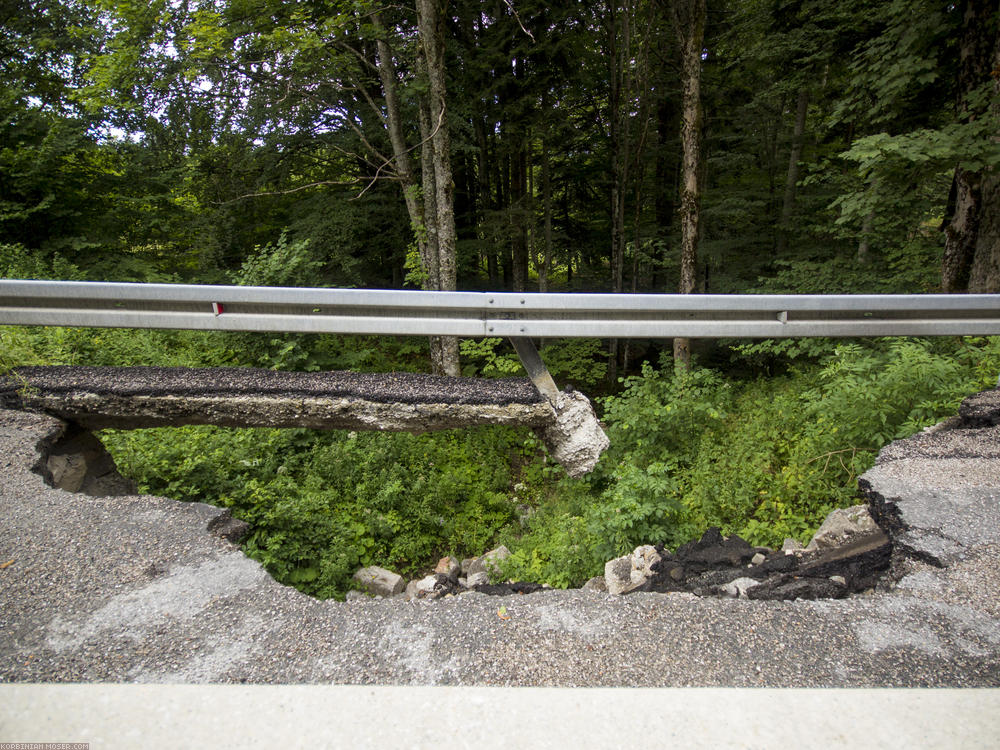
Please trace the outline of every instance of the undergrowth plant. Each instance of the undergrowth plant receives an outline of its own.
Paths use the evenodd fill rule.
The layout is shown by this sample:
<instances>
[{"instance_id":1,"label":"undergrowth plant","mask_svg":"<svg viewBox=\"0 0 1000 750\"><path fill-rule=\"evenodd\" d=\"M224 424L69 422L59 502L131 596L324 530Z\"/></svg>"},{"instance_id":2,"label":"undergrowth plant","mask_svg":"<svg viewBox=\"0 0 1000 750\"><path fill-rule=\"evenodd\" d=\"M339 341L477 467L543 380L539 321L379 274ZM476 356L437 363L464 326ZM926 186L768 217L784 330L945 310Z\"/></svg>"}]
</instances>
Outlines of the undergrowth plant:
<instances>
[{"instance_id":1,"label":"undergrowth plant","mask_svg":"<svg viewBox=\"0 0 1000 750\"><path fill-rule=\"evenodd\" d=\"M319 597L343 596L357 567L378 564L412 576L428 570L440 556L481 554L517 513L511 497L511 466L515 466L524 434L511 428L489 428L421 435L337 431L328 433L299 429L228 429L208 427L183 427L130 431L107 431L101 436L123 471L138 481L140 490L183 500L207 500L231 508L235 516L249 522L253 530L244 548L279 580Z\"/></svg>"},{"instance_id":2,"label":"undergrowth plant","mask_svg":"<svg viewBox=\"0 0 1000 750\"><path fill-rule=\"evenodd\" d=\"M583 483L590 495L585 502L557 502L549 512L538 511L525 534L507 539L514 552L504 571L508 575L565 584L553 571L573 571L574 584L602 572L604 561L648 542L674 547L711 526L720 526L725 534L738 533L753 544L779 546L787 536L806 542L831 509L858 503L857 477L872 465L881 447L953 414L964 395L995 384L1000 368L1000 339L930 340L895 339L838 346L817 363L795 366L787 376L736 383L707 370L675 371L668 359L657 369L645 365L642 376L625 380L623 393L605 401L604 422L612 444L592 476Z\"/></svg>"}]
</instances>

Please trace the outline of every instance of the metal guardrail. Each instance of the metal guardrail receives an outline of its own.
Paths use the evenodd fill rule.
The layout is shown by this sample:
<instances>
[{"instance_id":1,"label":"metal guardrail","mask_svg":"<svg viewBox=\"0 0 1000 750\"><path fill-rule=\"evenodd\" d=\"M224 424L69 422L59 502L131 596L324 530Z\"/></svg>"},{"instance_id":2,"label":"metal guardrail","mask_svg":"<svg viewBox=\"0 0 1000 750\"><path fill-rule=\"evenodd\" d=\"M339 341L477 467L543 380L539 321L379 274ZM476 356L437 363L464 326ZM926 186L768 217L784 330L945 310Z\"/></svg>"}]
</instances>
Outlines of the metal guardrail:
<instances>
[{"instance_id":1,"label":"metal guardrail","mask_svg":"<svg viewBox=\"0 0 1000 750\"><path fill-rule=\"evenodd\" d=\"M0 324L89 327L160 328L209 330L408 335L450 335L467 337L738 338L976 335L1000 335L1000 295L751 295L541 294L406 291L8 280L0 280Z\"/></svg>"}]
</instances>

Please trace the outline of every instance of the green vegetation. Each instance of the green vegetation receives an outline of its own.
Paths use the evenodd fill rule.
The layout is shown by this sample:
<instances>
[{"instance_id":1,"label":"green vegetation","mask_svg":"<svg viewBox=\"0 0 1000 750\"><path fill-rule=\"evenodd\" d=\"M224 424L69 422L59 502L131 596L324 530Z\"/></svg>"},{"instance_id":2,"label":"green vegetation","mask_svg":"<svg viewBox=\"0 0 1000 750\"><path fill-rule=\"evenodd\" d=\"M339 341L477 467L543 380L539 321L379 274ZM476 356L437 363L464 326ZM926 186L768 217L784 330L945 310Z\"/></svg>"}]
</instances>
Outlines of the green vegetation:
<instances>
[{"instance_id":1,"label":"green vegetation","mask_svg":"<svg viewBox=\"0 0 1000 750\"><path fill-rule=\"evenodd\" d=\"M831 508L857 502L857 476L871 466L880 446L950 416L965 395L993 384L1000 369L1000 338L932 340L894 339L824 346L818 341L797 344L827 352L814 358L786 360L787 371L774 376L737 379L706 368L676 369L668 356L623 379L621 390L598 403L612 445L590 477L574 481L546 457L541 442L528 430L488 428L423 435L193 427L103 432L102 437L124 473L136 479L142 492L224 505L254 526L244 548L281 580L319 597L342 596L358 566L378 563L414 577L446 554L472 557L502 542L514 552L504 571L512 577L566 587L601 573L605 561L643 543L679 544L713 525L758 544L779 545L787 535L806 541ZM84 362L98 364L244 364L224 336L177 332L0 328L6 359L20 362ZM733 348L732 357L752 360L789 346L766 342ZM471 361L494 362L497 343L465 342ZM588 345L572 369L583 372L603 364ZM486 374L508 375L512 368L497 366Z\"/></svg>"},{"instance_id":2,"label":"green vegetation","mask_svg":"<svg viewBox=\"0 0 1000 750\"><path fill-rule=\"evenodd\" d=\"M669 361L658 370L645 365L641 375L627 378L623 393L606 399L604 419L612 445L592 476L583 482L550 485L525 534L513 531L504 539L515 552L505 571L511 575L566 586L602 572L604 562L640 544L662 542L673 548L714 525L761 545L780 546L786 536L806 542L830 510L857 502L857 477L871 466L879 449L888 441L909 435L954 413L962 396L995 383L994 372L1000 371L1000 339L947 342L888 340L871 344L842 344L819 362L778 377L739 382L704 369L674 371Z\"/></svg>"},{"instance_id":3,"label":"green vegetation","mask_svg":"<svg viewBox=\"0 0 1000 750\"><path fill-rule=\"evenodd\" d=\"M511 522L515 512L510 496L512 466L523 460L523 437L507 429L475 430L426 436L368 433L318 433L302 430L230 430L200 426L175 429L106 433L102 437L125 471L139 480L142 491L187 500L211 500L233 509L234 515L250 522L255 530L245 545L247 553L264 563L277 578L323 598L344 593L352 573L360 566L377 564L414 575L448 552L465 556L483 553L500 529Z\"/></svg>"},{"instance_id":4,"label":"green vegetation","mask_svg":"<svg viewBox=\"0 0 1000 750\"><path fill-rule=\"evenodd\" d=\"M626 2L373 2L10 0L0 17L0 277L185 283L582 292L843 293L1000 292L1000 171L1000 82L995 78L996 3L919 0L638 0ZM853 502L856 479L886 442L951 414L961 396L994 383L1000 364L997 340L818 340L694 342L690 365L663 341L544 340L540 351L560 386L572 385L595 400L613 444L593 475L578 481L567 479L530 432L498 429L421 436L206 429L105 433L104 440L145 492L224 503L255 526L246 548L281 579L320 596L343 595L354 566L376 562L414 574L445 554L476 554L501 541L513 549L508 574L565 587L598 572L603 561L641 542L679 543L713 524L762 544L807 537L829 508ZM438 371L485 377L518 374L521 367L507 342L203 332L0 328L0 371L27 364L246 366L293 370Z\"/></svg>"}]
</instances>

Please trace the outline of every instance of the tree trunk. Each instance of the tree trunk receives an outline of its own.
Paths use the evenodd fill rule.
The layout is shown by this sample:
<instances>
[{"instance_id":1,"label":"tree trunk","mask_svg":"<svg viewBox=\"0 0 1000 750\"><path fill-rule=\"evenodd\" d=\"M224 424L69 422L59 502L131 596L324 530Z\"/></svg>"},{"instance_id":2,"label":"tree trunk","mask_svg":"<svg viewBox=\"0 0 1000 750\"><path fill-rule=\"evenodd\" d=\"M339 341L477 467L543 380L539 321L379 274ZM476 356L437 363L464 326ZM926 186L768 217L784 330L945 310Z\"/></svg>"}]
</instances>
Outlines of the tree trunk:
<instances>
[{"instance_id":1,"label":"tree trunk","mask_svg":"<svg viewBox=\"0 0 1000 750\"><path fill-rule=\"evenodd\" d=\"M426 255L422 259L424 267L424 290L440 290L440 265L438 217L436 202L436 175L433 167L432 120L428 103L425 101L420 103L419 112L419 122L421 137L421 172L424 227Z\"/></svg>"},{"instance_id":2,"label":"tree trunk","mask_svg":"<svg viewBox=\"0 0 1000 750\"><path fill-rule=\"evenodd\" d=\"M945 241L942 268L942 291L949 293L973 292L986 293L1000 292L1000 234L998 230L1000 206L996 171L991 169L971 171L958 164L955 170L949 201L949 214L944 225ZM962 34L959 43L960 55L958 115L962 119L999 115L995 97L1000 94L1000 77L993 76L994 104L990 110L978 114L970 109L969 95L991 80L991 75L1000 65L1000 41L994 25L996 10L996 0L968 0L964 5Z\"/></svg>"},{"instance_id":3,"label":"tree trunk","mask_svg":"<svg viewBox=\"0 0 1000 750\"><path fill-rule=\"evenodd\" d=\"M425 135L425 157L430 150L431 170L433 174L433 208L436 214L438 282L436 287L443 291L454 291L457 286L456 247L456 232L454 210L454 186L450 156L450 144L446 105L444 18L441 0L417 0L418 25L429 87L426 111L430 126L429 146ZM457 337L440 337L440 369L443 374L456 376L460 374L458 343ZM425 196L431 192L425 182Z\"/></svg>"},{"instance_id":4,"label":"tree trunk","mask_svg":"<svg viewBox=\"0 0 1000 750\"><path fill-rule=\"evenodd\" d=\"M438 221L436 202L436 180L433 166L432 123L428 102L424 101L419 104L419 122L421 137L421 158L422 192L424 222L423 227L425 239L423 245L425 252L422 259L424 273L422 286L424 290L436 291L440 289L440 263ZM445 374L442 342L440 336L431 336L430 341L430 350L432 370L435 374Z\"/></svg>"},{"instance_id":5,"label":"tree trunk","mask_svg":"<svg viewBox=\"0 0 1000 750\"><path fill-rule=\"evenodd\" d=\"M491 198L491 172L485 122L482 117L474 117L473 123L477 147L478 194L477 199L479 209L478 213L479 219L478 235L481 257L485 259L490 288L496 289L499 285L498 268L495 250L485 230L485 216L493 208Z\"/></svg>"},{"instance_id":6,"label":"tree trunk","mask_svg":"<svg viewBox=\"0 0 1000 750\"><path fill-rule=\"evenodd\" d=\"M859 241L857 253L857 263L860 265L867 265L870 260L871 235L874 224L875 212L871 211L864 218L861 230L861 237Z\"/></svg>"},{"instance_id":7,"label":"tree trunk","mask_svg":"<svg viewBox=\"0 0 1000 750\"><path fill-rule=\"evenodd\" d=\"M529 257L527 225L527 178L526 147L523 140L511 158L510 183L510 199L513 275L513 289L517 292L524 292L527 288Z\"/></svg>"},{"instance_id":8,"label":"tree trunk","mask_svg":"<svg viewBox=\"0 0 1000 750\"><path fill-rule=\"evenodd\" d=\"M624 251L625 239L624 213L625 209L625 185L619 183L619 169L617 164L618 160L623 158L622 154L615 153L615 176L611 191L611 205L612 217L611 228L612 242L610 263L611 269L612 293L619 293L623 291ZM613 383L617 378L619 342L618 338L613 338L609 341L608 362L608 380Z\"/></svg>"},{"instance_id":9,"label":"tree trunk","mask_svg":"<svg viewBox=\"0 0 1000 750\"><path fill-rule=\"evenodd\" d=\"M635 178L635 190L633 212L633 249L631 267L630 292L635 295L638 291L638 283L641 265L640 256L642 245L642 225L641 218L643 201L642 200L642 187L645 170L643 163L638 163ZM628 373L632 349L632 339L625 339L622 355L622 369L624 373Z\"/></svg>"},{"instance_id":10,"label":"tree trunk","mask_svg":"<svg viewBox=\"0 0 1000 750\"><path fill-rule=\"evenodd\" d=\"M573 273L573 264L574 252L572 243L570 243L566 253L566 263L567 275L566 284L568 289L572 289ZM569 195L569 190L563 190L561 204L563 224L564 227L570 227Z\"/></svg>"},{"instance_id":11,"label":"tree trunk","mask_svg":"<svg viewBox=\"0 0 1000 750\"><path fill-rule=\"evenodd\" d=\"M625 211L629 171L629 151L631 147L632 104L630 95L634 82L630 75L630 67L635 61L633 57L632 19L633 7L629 4L607 3L608 27L609 103L609 129L611 153L611 244L609 258L612 293L622 293L624 285L624 253L626 241ZM612 383L617 379L619 341L612 338L609 342L607 379Z\"/></svg>"},{"instance_id":12,"label":"tree trunk","mask_svg":"<svg viewBox=\"0 0 1000 750\"><path fill-rule=\"evenodd\" d=\"M970 293L1000 293L1000 174L994 169L985 174L982 181L980 195L982 203L973 263L971 268L968 288Z\"/></svg>"},{"instance_id":13,"label":"tree trunk","mask_svg":"<svg viewBox=\"0 0 1000 750\"><path fill-rule=\"evenodd\" d=\"M421 185L417 180L409 150L403 135L398 93L397 74L391 50L386 42L381 38L377 40L378 70L383 89L386 106L386 125L392 146L395 169L400 182L423 269L422 289L436 290L439 276L436 219L436 212L427 193L433 191L433 171L427 168L426 148L422 162L423 201L420 199ZM431 368L438 373L444 373L441 354L442 349L439 337L430 337ZM425 107L421 105L420 120L422 135L429 129L429 118ZM376 25L380 24L377 13L373 18Z\"/></svg>"},{"instance_id":14,"label":"tree trunk","mask_svg":"<svg viewBox=\"0 0 1000 750\"><path fill-rule=\"evenodd\" d=\"M681 137L682 149L682 182L680 202L681 237L681 259L679 293L689 294L695 291L697 253L700 225L700 186L701 112L700 81L706 9L706 0L678 0L672 6L675 26L682 55L681 67L683 92ZM674 363L687 368L690 363L690 342L685 338L674 338Z\"/></svg>"},{"instance_id":15,"label":"tree trunk","mask_svg":"<svg viewBox=\"0 0 1000 750\"><path fill-rule=\"evenodd\" d=\"M445 115L444 44L442 19L433 0L417 0L422 47L420 62L429 81L429 94L419 105L419 121L421 136L421 181L417 181L415 170L403 132L398 92L397 74L391 50L384 39L377 40L378 70L386 104L385 123L393 150L393 162L403 190L404 199L414 232L423 270L422 287L427 290L454 290L456 285L455 250L456 238L453 195L454 188L450 162L447 123ZM454 337L430 337L432 369L438 374L459 375L458 342ZM380 22L377 13L372 19L377 26Z\"/></svg>"},{"instance_id":16,"label":"tree trunk","mask_svg":"<svg viewBox=\"0 0 1000 750\"><path fill-rule=\"evenodd\" d=\"M551 171L550 158L547 139L542 140L542 180L543 202L543 250L542 261L539 268L539 291L543 293L548 291L550 270L552 263L552 205L551 182Z\"/></svg>"},{"instance_id":17,"label":"tree trunk","mask_svg":"<svg viewBox=\"0 0 1000 750\"><path fill-rule=\"evenodd\" d=\"M530 134L526 144L525 155L526 197L525 206L526 210L525 223L527 238L526 244L528 249L529 263L534 265L537 273L539 269L539 260L537 255L538 235L536 220L535 195L535 172L533 160L534 141Z\"/></svg>"},{"instance_id":18,"label":"tree trunk","mask_svg":"<svg viewBox=\"0 0 1000 750\"><path fill-rule=\"evenodd\" d=\"M512 234L513 220L511 213L512 195L512 159L508 152L499 157L498 206L506 212L506 223L503 229L502 236L498 238L498 245L501 249L501 263L504 289L514 289L514 259Z\"/></svg>"},{"instance_id":19,"label":"tree trunk","mask_svg":"<svg viewBox=\"0 0 1000 750\"><path fill-rule=\"evenodd\" d=\"M383 89L386 106L386 125L393 150L393 159L397 175L400 181L406 206L422 261L429 257L427 252L423 204L419 200L419 186L403 131L398 95L397 73L391 51L388 45L382 38L377 43L378 59L377 66ZM380 27L380 20L377 14L373 16L375 25Z\"/></svg>"},{"instance_id":20,"label":"tree trunk","mask_svg":"<svg viewBox=\"0 0 1000 750\"><path fill-rule=\"evenodd\" d=\"M676 104L672 97L663 97L657 107L657 151L654 182L654 197L655 219L663 257L657 258L653 266L651 285L655 290L664 287L670 237L676 208L675 197L678 192L677 155L673 148L668 151L667 146L678 133Z\"/></svg>"},{"instance_id":21,"label":"tree trunk","mask_svg":"<svg viewBox=\"0 0 1000 750\"><path fill-rule=\"evenodd\" d=\"M796 115L790 152L786 181L783 198L776 252L779 257L783 255L787 248L788 238L794 207L799 171L799 163L801 158L808 104L808 91L803 87L798 93Z\"/></svg>"}]
</instances>

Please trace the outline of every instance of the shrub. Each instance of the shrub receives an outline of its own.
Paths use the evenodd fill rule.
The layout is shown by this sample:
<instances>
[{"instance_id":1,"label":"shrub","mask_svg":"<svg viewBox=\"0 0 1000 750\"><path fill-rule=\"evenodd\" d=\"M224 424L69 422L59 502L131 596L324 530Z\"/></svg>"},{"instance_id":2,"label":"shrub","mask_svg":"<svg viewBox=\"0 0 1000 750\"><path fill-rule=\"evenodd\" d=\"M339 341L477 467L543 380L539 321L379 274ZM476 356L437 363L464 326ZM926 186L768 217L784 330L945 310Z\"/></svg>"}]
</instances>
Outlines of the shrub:
<instances>
[{"instance_id":1,"label":"shrub","mask_svg":"<svg viewBox=\"0 0 1000 750\"><path fill-rule=\"evenodd\" d=\"M227 429L207 427L170 428L170 440L162 439L162 430L108 431L102 436L124 472L139 480L140 490L181 499L221 503L254 527L245 548L278 579L319 597L342 596L350 586L350 575L361 565L379 564L413 576L425 570L441 556L481 554L513 516L510 467L523 437L517 429L493 428L420 435L265 429Z\"/></svg>"},{"instance_id":2,"label":"shrub","mask_svg":"<svg viewBox=\"0 0 1000 750\"><path fill-rule=\"evenodd\" d=\"M605 401L605 424L612 444L590 479L575 484L567 479L550 491L556 498L584 491L589 497L550 513L540 511L531 519L527 533L507 543L514 551L510 571L559 586L600 573L602 562L647 542L674 547L711 526L720 526L724 533L738 533L753 543L779 546L788 535L805 541L833 508L857 503L857 477L872 465L881 446L954 414L960 400L971 392L994 385L1000 366L1000 337L928 341L907 339L841 344L814 365L804 365L781 377L744 382L728 381L708 370L674 371L668 359L656 370L646 364L641 377L626 379L622 393ZM576 542L584 551L560 552Z\"/></svg>"}]
</instances>

